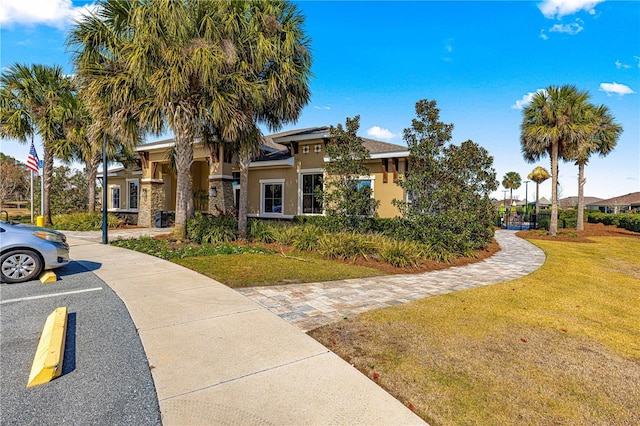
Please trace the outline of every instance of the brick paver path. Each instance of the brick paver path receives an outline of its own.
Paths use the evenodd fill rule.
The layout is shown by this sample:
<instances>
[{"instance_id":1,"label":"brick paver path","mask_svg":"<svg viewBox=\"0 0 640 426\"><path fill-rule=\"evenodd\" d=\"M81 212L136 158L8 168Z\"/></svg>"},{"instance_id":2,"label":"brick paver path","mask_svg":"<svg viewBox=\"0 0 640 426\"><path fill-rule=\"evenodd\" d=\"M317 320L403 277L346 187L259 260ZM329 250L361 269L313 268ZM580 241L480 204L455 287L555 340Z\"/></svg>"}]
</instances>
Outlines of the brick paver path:
<instances>
[{"instance_id":1,"label":"brick paver path","mask_svg":"<svg viewBox=\"0 0 640 426\"><path fill-rule=\"evenodd\" d=\"M534 245L515 236L515 231L500 230L494 235L502 250L491 257L482 261L464 266L417 274L404 274L316 283L246 288L237 290L289 322L306 331L370 310L396 305L423 298L510 280L527 275L541 266L545 260L544 252Z\"/></svg>"}]
</instances>

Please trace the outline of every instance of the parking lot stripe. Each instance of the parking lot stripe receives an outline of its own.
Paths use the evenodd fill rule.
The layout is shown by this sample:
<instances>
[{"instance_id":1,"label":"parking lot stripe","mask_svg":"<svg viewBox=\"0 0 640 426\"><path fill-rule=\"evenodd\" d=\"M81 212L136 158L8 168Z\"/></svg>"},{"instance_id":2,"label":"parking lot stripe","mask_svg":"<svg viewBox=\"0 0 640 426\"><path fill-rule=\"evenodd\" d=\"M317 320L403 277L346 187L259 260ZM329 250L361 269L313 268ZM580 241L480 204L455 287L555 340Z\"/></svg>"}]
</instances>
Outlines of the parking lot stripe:
<instances>
[{"instance_id":1,"label":"parking lot stripe","mask_svg":"<svg viewBox=\"0 0 640 426\"><path fill-rule=\"evenodd\" d=\"M0 302L0 304L5 304L15 302L25 301L45 298L62 296L81 293L89 292L94 291L101 290L104 288L100 287L101 288L93 288L67 292L61 293L57 293L44 295L20 298L5 300Z\"/></svg>"}]
</instances>

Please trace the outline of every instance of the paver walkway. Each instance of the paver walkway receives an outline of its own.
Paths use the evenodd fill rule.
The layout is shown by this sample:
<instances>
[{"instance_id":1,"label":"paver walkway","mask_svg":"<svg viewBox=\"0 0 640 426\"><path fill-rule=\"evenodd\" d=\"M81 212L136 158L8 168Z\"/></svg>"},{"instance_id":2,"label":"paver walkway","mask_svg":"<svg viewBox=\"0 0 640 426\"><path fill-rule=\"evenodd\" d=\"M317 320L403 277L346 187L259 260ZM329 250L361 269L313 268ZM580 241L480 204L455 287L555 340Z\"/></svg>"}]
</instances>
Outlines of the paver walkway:
<instances>
[{"instance_id":1,"label":"paver walkway","mask_svg":"<svg viewBox=\"0 0 640 426\"><path fill-rule=\"evenodd\" d=\"M316 283L298 284L238 289L236 290L268 309L287 321L306 331L370 310L396 305L423 298L515 279L529 274L541 266L545 260L545 254L541 249L525 240L515 236L515 231L500 230L495 232L495 237L501 248L499 252L487 259L473 264L418 274L404 274Z\"/></svg>"}]
</instances>

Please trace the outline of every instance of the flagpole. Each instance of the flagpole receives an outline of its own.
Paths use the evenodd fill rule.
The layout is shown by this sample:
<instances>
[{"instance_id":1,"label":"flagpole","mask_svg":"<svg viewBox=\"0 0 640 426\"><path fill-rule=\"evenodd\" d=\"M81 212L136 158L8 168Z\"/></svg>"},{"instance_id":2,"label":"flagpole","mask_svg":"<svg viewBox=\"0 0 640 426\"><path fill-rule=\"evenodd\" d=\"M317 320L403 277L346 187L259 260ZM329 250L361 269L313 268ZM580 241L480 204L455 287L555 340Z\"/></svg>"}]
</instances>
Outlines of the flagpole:
<instances>
[{"instance_id":1,"label":"flagpole","mask_svg":"<svg viewBox=\"0 0 640 426\"><path fill-rule=\"evenodd\" d=\"M33 225L34 221L34 208L33 201L34 203L33 186L34 181L33 178L33 170L30 170L30 200L31 218L31 222Z\"/></svg>"},{"instance_id":2,"label":"flagpole","mask_svg":"<svg viewBox=\"0 0 640 426\"><path fill-rule=\"evenodd\" d=\"M44 217L44 160L40 160L42 161L42 165L41 169L43 170L41 174L41 208L40 215ZM44 159L44 154L43 157Z\"/></svg>"}]
</instances>

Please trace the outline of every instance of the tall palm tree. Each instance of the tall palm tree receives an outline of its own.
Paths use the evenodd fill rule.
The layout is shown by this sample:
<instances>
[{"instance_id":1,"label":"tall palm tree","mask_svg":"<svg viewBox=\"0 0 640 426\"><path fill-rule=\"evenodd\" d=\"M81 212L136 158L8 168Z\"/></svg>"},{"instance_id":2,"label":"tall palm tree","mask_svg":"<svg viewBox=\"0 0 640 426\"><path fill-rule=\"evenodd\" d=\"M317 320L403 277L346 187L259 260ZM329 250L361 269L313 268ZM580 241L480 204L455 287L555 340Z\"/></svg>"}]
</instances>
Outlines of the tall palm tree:
<instances>
[{"instance_id":1,"label":"tall palm tree","mask_svg":"<svg viewBox=\"0 0 640 426\"><path fill-rule=\"evenodd\" d=\"M77 48L76 61L80 74L87 79L91 98L109 97L113 108L113 130L125 140L139 127L148 132L161 133L165 124L174 132L177 181L175 233L178 238L185 238L192 188L190 169L193 162L193 142L196 137L203 139L209 135L215 135L222 141L242 141L254 132L255 123L271 116L270 108L277 112L281 104L297 106L295 102L287 102L290 96L289 87L277 80L286 81L298 59L274 55L277 40L285 47L297 46L294 31L285 31L286 27L298 21L295 8L285 1L216 2L153 0L134 2L102 0L94 15L82 19L71 33L70 44ZM280 13L272 16L261 14L259 21L255 12L271 8ZM281 124L277 120L266 124Z\"/></svg>"},{"instance_id":2,"label":"tall palm tree","mask_svg":"<svg viewBox=\"0 0 640 426\"><path fill-rule=\"evenodd\" d=\"M44 161L43 175L44 179L43 199L45 224L51 224L50 201L50 196L53 168L53 147L56 141L64 139L63 116L60 106L63 99L68 96L71 90L71 82L59 66L49 66L36 64L28 65L18 63L4 70L0 78L0 136L4 138L13 138L25 142L30 135L39 134L43 141Z\"/></svg>"},{"instance_id":3,"label":"tall palm tree","mask_svg":"<svg viewBox=\"0 0 640 426\"><path fill-rule=\"evenodd\" d=\"M255 124L243 131L243 139L236 143L240 169L240 186L238 231L241 237L246 237L247 225L248 167L253 156L257 153L262 142L262 136L257 124L265 124L272 132L278 129L284 124L294 122L310 99L309 85L311 61L309 41L303 30L304 17L299 13L296 6L286 1L257 1L241 3L237 12L239 17L248 21L246 25L250 28L256 28L263 37L261 44L246 43L239 46L238 52L240 69L248 71L247 79L256 81L260 89L242 102L241 110Z\"/></svg>"},{"instance_id":4,"label":"tall palm tree","mask_svg":"<svg viewBox=\"0 0 640 426\"><path fill-rule=\"evenodd\" d=\"M77 161L84 164L87 181L88 212L95 212L96 190L96 184L98 168L102 160L103 137L105 143L106 153L109 160L124 163L133 162L133 155L128 148L117 139L110 136L107 129L100 129L100 124L106 123L106 120L94 120L90 113L86 100L81 89L79 80L75 78L74 83L75 90L61 103L61 110L64 116L64 127L65 139L57 142L53 149L55 156L66 162Z\"/></svg>"},{"instance_id":5,"label":"tall palm tree","mask_svg":"<svg viewBox=\"0 0 640 426\"><path fill-rule=\"evenodd\" d=\"M534 95L532 100L523 110L523 120L521 126L521 147L524 159L530 162L538 161L543 155L549 155L551 159L552 191L552 207L549 234L555 236L557 232L557 215L558 211L557 198L558 168L558 158L567 158L571 145L587 135L590 129L583 123L582 116L588 105L588 92L580 91L574 86L565 85L563 86L550 86L546 89L538 92Z\"/></svg>"},{"instance_id":6,"label":"tall palm tree","mask_svg":"<svg viewBox=\"0 0 640 426\"><path fill-rule=\"evenodd\" d=\"M584 186L586 182L584 175L584 169L591 155L596 153L603 157L609 154L616 146L617 140L622 132L622 127L615 122L607 106L601 105L599 106L592 106L585 112L584 119L586 125L591 126L592 129L587 137L580 139L574 147L575 151L573 155L579 171L578 176L578 209L577 230L584 230Z\"/></svg>"},{"instance_id":7,"label":"tall palm tree","mask_svg":"<svg viewBox=\"0 0 640 426\"><path fill-rule=\"evenodd\" d=\"M518 189L521 185L521 176L516 172L511 171L506 173L503 178L502 182L502 186L506 189L510 189L510 201L513 201L512 195L513 189Z\"/></svg>"},{"instance_id":8,"label":"tall palm tree","mask_svg":"<svg viewBox=\"0 0 640 426\"><path fill-rule=\"evenodd\" d=\"M238 137L237 129L246 119L237 109L237 99L247 91L250 85L243 77L232 72L236 60L234 39L228 35L235 29L235 22L227 20L231 6L230 2L158 1L123 2L119 0L105 0L100 2L94 15L82 19L71 33L70 44L78 48L76 62L81 75L88 80L89 97L98 98L107 95L113 107L114 132L126 138L132 129L121 122L128 119L144 130L158 135L166 125L174 132L177 175L175 231L176 238L185 239L192 185L190 171L193 161L193 141L206 123L213 123L228 137Z\"/></svg>"},{"instance_id":9,"label":"tall palm tree","mask_svg":"<svg viewBox=\"0 0 640 426\"><path fill-rule=\"evenodd\" d=\"M544 168L538 165L532 172L528 174L527 178L532 181L536 183L536 217L539 213L539 185L543 182L551 177L548 171Z\"/></svg>"}]
</instances>

